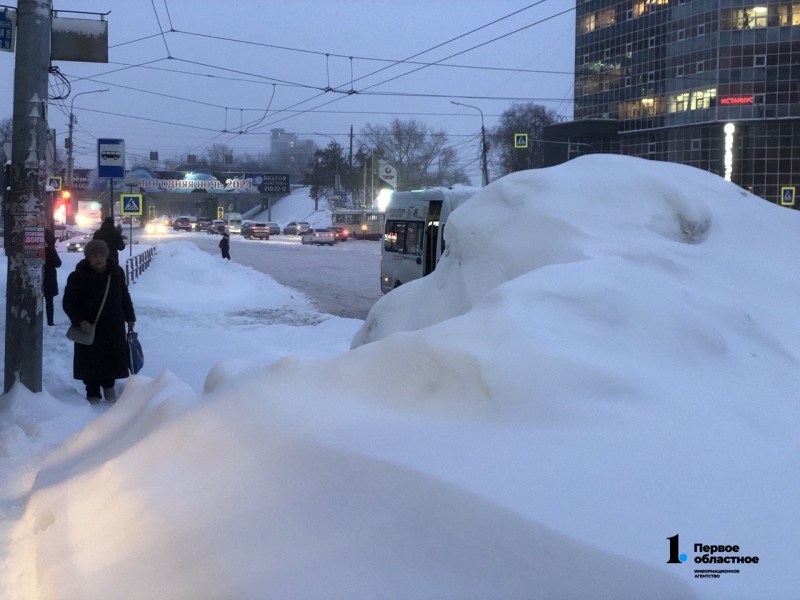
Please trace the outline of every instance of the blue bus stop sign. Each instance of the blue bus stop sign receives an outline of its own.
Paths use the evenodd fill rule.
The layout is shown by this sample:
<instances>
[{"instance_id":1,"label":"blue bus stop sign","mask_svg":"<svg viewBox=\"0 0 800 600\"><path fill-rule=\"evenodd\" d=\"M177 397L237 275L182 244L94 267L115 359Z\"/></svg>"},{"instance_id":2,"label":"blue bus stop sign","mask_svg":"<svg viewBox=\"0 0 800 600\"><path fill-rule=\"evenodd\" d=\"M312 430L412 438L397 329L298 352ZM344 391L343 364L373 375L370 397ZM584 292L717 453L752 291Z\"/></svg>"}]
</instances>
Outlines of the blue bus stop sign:
<instances>
[{"instance_id":1,"label":"blue bus stop sign","mask_svg":"<svg viewBox=\"0 0 800 600\"><path fill-rule=\"evenodd\" d=\"M14 52L15 34L15 20L16 15L7 11L0 12L0 51Z\"/></svg>"}]
</instances>

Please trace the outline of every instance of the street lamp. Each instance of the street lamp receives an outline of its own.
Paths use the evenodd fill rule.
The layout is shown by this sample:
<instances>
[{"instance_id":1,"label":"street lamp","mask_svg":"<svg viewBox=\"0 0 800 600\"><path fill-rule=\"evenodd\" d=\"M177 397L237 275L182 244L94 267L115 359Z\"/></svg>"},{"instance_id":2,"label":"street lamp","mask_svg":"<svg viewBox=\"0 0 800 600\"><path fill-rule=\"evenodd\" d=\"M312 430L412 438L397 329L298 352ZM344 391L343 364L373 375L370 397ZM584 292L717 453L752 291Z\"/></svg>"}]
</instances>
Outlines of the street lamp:
<instances>
[{"instance_id":1,"label":"street lamp","mask_svg":"<svg viewBox=\"0 0 800 600\"><path fill-rule=\"evenodd\" d=\"M335 192L340 195L340 188L341 186L339 170L338 151L335 156L335 164L336 172L334 186ZM321 134L316 132L313 134L320 136L328 137L333 140L334 143L338 145L338 143L334 137L330 135L326 134Z\"/></svg>"},{"instance_id":2,"label":"street lamp","mask_svg":"<svg viewBox=\"0 0 800 600\"><path fill-rule=\"evenodd\" d=\"M75 97L76 98L81 95L95 93L106 92L110 89L102 89L100 90L96 90L81 92L72 97L72 100L70 105L69 124L69 136L68 159L67 182L67 188L72 192L74 167L73 158L73 125L75 121L73 111Z\"/></svg>"},{"instance_id":3,"label":"street lamp","mask_svg":"<svg viewBox=\"0 0 800 600\"><path fill-rule=\"evenodd\" d=\"M484 118L482 110L478 107L457 102L451 101L452 104L460 106L472 108L478 110L481 116L481 121L482 125L481 129L482 151L482 173L483 187L487 186L489 182L488 175L487 152L487 147L485 135Z\"/></svg>"}]
</instances>

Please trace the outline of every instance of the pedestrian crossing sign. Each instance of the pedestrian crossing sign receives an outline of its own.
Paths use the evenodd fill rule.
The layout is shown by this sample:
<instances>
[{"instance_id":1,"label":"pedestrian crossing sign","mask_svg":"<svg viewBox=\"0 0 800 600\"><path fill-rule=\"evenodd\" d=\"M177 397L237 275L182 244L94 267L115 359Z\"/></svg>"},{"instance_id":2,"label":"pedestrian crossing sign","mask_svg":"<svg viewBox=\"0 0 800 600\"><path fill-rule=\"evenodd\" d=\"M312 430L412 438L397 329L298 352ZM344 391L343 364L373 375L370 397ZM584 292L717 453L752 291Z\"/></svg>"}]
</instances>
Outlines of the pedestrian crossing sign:
<instances>
[{"instance_id":1,"label":"pedestrian crossing sign","mask_svg":"<svg viewBox=\"0 0 800 600\"><path fill-rule=\"evenodd\" d=\"M517 133L514 137L514 147L519 149L520 148L528 148L528 134L524 133Z\"/></svg>"},{"instance_id":2,"label":"pedestrian crossing sign","mask_svg":"<svg viewBox=\"0 0 800 600\"><path fill-rule=\"evenodd\" d=\"M796 188L793 186L781 187L781 206L795 206L795 198Z\"/></svg>"},{"instance_id":3,"label":"pedestrian crossing sign","mask_svg":"<svg viewBox=\"0 0 800 600\"><path fill-rule=\"evenodd\" d=\"M58 176L47 176L47 186L52 187L54 191L62 191L62 177Z\"/></svg>"},{"instance_id":4,"label":"pedestrian crossing sign","mask_svg":"<svg viewBox=\"0 0 800 600\"><path fill-rule=\"evenodd\" d=\"M142 194L120 194L120 214L123 216L141 216L143 213L143 209Z\"/></svg>"}]
</instances>

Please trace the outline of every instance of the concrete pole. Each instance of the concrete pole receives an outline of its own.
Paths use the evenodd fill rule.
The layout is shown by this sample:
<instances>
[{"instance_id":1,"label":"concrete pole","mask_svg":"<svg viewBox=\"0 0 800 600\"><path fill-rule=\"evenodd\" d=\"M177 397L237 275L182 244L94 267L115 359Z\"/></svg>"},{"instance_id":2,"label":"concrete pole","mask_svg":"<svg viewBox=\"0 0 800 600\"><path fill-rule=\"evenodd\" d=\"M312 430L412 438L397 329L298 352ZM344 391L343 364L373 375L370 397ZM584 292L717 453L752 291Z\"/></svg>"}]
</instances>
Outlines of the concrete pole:
<instances>
[{"instance_id":1,"label":"concrete pole","mask_svg":"<svg viewBox=\"0 0 800 600\"><path fill-rule=\"evenodd\" d=\"M51 17L52 0L18 0L17 43L15 68L12 143L11 196L7 216L10 220L10 234L8 256L4 391L8 392L17 379L34 393L42 390L42 289L44 246L47 127L48 71L50 59Z\"/></svg>"}]
</instances>

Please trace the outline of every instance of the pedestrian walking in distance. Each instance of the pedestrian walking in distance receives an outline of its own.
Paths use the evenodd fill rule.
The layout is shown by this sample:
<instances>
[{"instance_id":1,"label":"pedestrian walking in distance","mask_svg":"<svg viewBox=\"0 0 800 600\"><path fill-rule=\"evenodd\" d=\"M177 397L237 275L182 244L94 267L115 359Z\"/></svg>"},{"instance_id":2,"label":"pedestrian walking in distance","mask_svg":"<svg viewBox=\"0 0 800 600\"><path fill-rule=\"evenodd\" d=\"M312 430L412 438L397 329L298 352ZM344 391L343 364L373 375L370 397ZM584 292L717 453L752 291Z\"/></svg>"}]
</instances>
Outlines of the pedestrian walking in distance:
<instances>
[{"instance_id":1,"label":"pedestrian walking in distance","mask_svg":"<svg viewBox=\"0 0 800 600\"><path fill-rule=\"evenodd\" d=\"M43 278L43 295L45 299L46 317L48 326L54 326L54 297L59 294L58 286L57 273L56 269L62 267L62 262L55 247L55 237L53 231L49 229L45 229L45 258Z\"/></svg>"},{"instance_id":2,"label":"pedestrian walking in distance","mask_svg":"<svg viewBox=\"0 0 800 600\"><path fill-rule=\"evenodd\" d=\"M129 365L126 326L132 332L136 321L133 304L127 287L125 273L116 261L110 258L108 246L101 240L92 240L85 246L85 258L78 263L74 272L70 274L64 292L63 307L72 324L80 327L84 333L91 333L92 323L96 323L93 345L74 344L73 378L84 381L88 401L94 405L101 401L101 388L106 401L116 401L115 380L129 377Z\"/></svg>"},{"instance_id":3,"label":"pedestrian walking in distance","mask_svg":"<svg viewBox=\"0 0 800 600\"><path fill-rule=\"evenodd\" d=\"M114 226L113 217L107 217L104 221L99 229L93 235L93 240L101 240L105 242L109 249L109 258L116 262L119 260L118 251L125 250L125 244L122 235L121 230L117 230Z\"/></svg>"},{"instance_id":4,"label":"pedestrian walking in distance","mask_svg":"<svg viewBox=\"0 0 800 600\"><path fill-rule=\"evenodd\" d=\"M229 248L230 250L229 232L224 232L221 240L219 244L219 248L221 249L222 254L222 258L230 260L230 255Z\"/></svg>"}]
</instances>

